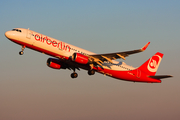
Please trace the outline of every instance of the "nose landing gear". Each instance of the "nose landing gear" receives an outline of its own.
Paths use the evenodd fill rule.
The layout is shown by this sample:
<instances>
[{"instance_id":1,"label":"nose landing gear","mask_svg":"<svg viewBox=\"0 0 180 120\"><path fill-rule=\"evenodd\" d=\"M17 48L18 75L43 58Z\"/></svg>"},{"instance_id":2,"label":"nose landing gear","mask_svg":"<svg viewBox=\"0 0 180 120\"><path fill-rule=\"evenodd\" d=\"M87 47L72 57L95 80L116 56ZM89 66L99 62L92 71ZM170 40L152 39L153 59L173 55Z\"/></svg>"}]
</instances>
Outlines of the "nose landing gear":
<instances>
[{"instance_id":1,"label":"nose landing gear","mask_svg":"<svg viewBox=\"0 0 180 120\"><path fill-rule=\"evenodd\" d=\"M19 52L19 55L23 55L25 53L23 52L26 46L22 46L21 50L22 49L23 50Z\"/></svg>"}]
</instances>

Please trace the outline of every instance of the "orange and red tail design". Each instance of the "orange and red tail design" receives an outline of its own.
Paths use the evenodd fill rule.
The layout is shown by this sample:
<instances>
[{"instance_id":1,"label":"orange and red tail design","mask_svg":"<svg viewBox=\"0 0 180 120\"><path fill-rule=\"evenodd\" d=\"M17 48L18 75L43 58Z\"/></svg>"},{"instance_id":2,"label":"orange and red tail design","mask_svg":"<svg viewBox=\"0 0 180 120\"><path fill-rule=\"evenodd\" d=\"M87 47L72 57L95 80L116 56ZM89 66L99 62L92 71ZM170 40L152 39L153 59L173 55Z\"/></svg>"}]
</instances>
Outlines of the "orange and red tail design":
<instances>
[{"instance_id":1,"label":"orange and red tail design","mask_svg":"<svg viewBox=\"0 0 180 120\"><path fill-rule=\"evenodd\" d=\"M146 73L151 76L154 76L155 75L158 68L162 59L163 55L162 53L158 52L148 60L138 68L140 70Z\"/></svg>"}]
</instances>

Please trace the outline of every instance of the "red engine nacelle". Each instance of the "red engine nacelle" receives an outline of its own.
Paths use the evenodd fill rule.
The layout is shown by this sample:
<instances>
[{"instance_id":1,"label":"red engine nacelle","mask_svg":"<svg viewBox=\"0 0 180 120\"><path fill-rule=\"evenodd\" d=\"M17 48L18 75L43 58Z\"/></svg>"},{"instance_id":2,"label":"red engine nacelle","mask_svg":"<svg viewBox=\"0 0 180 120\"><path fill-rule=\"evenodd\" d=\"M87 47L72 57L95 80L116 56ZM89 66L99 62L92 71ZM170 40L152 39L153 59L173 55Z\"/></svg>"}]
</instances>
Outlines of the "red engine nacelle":
<instances>
[{"instance_id":1,"label":"red engine nacelle","mask_svg":"<svg viewBox=\"0 0 180 120\"><path fill-rule=\"evenodd\" d=\"M72 61L82 64L88 64L89 62L89 58L86 56L82 54L78 53L74 53L72 56Z\"/></svg>"},{"instance_id":2,"label":"red engine nacelle","mask_svg":"<svg viewBox=\"0 0 180 120\"><path fill-rule=\"evenodd\" d=\"M48 66L54 69L66 69L65 65L58 59L50 58L47 60L47 66Z\"/></svg>"}]
</instances>

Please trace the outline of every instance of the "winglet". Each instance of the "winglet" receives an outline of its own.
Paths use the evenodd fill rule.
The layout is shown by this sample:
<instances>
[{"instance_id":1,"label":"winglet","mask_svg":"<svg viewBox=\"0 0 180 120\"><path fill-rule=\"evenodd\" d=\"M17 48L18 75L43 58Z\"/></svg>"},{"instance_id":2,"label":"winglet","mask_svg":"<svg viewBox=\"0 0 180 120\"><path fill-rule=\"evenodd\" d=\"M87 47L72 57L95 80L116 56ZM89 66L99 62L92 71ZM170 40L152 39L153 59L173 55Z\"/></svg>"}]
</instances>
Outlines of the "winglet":
<instances>
[{"instance_id":1,"label":"winglet","mask_svg":"<svg viewBox=\"0 0 180 120\"><path fill-rule=\"evenodd\" d=\"M142 52L143 50L144 52L149 45L150 43L149 41L146 45L141 48Z\"/></svg>"}]
</instances>

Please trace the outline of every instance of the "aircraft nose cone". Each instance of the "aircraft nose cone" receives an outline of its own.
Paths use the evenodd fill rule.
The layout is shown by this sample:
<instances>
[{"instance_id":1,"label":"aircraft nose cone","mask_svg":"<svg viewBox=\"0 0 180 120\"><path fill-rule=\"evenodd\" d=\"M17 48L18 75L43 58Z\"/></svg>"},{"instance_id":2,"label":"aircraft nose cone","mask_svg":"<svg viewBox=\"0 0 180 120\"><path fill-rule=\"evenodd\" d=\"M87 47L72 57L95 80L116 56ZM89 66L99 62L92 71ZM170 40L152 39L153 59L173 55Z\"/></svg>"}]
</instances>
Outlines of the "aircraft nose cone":
<instances>
[{"instance_id":1,"label":"aircraft nose cone","mask_svg":"<svg viewBox=\"0 0 180 120\"><path fill-rule=\"evenodd\" d=\"M11 34L10 30L9 32L8 30L6 33L5 31L5 36L8 38L10 38Z\"/></svg>"},{"instance_id":2,"label":"aircraft nose cone","mask_svg":"<svg viewBox=\"0 0 180 120\"><path fill-rule=\"evenodd\" d=\"M9 39L11 39L15 37L15 33L12 31L7 31L6 33L5 31L5 36Z\"/></svg>"}]
</instances>

